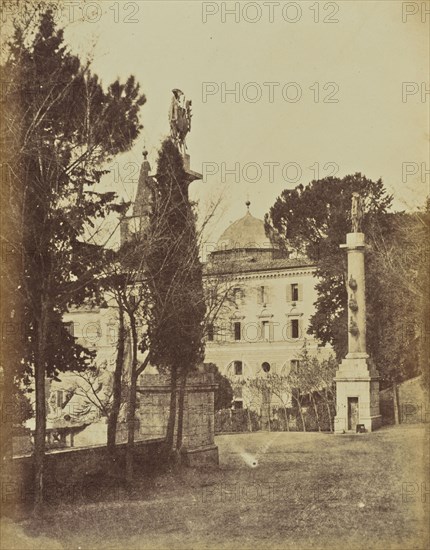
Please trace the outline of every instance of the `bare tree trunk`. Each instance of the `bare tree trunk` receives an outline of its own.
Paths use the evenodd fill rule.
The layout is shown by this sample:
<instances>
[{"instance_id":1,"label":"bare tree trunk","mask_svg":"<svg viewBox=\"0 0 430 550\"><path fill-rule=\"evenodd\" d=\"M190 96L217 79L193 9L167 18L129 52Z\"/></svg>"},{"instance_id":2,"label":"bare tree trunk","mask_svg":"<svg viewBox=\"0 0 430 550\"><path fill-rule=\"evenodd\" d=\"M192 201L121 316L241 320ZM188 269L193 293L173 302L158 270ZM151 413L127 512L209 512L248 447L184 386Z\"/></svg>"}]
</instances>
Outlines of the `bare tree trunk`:
<instances>
[{"instance_id":1,"label":"bare tree trunk","mask_svg":"<svg viewBox=\"0 0 430 550\"><path fill-rule=\"evenodd\" d=\"M395 424L400 424L400 414L399 407L398 390L397 383L393 381L392 390L393 394L393 398L394 418Z\"/></svg>"},{"instance_id":2,"label":"bare tree trunk","mask_svg":"<svg viewBox=\"0 0 430 550\"><path fill-rule=\"evenodd\" d=\"M325 400L328 413L329 421L329 427L331 433L333 430L332 416L330 408L330 403L328 397L327 390L326 387L324 392L325 396Z\"/></svg>"},{"instance_id":3,"label":"bare tree trunk","mask_svg":"<svg viewBox=\"0 0 430 550\"><path fill-rule=\"evenodd\" d=\"M330 408L330 404L327 400L326 403L326 405L328 413L329 419L329 429L331 433L333 430L332 421L332 417Z\"/></svg>"},{"instance_id":4,"label":"bare tree trunk","mask_svg":"<svg viewBox=\"0 0 430 550\"><path fill-rule=\"evenodd\" d=\"M319 417L317 409L317 406L313 395L311 393L311 399L313 406L316 418L318 429L319 432L321 432L321 428L320 424Z\"/></svg>"},{"instance_id":5,"label":"bare tree trunk","mask_svg":"<svg viewBox=\"0 0 430 550\"><path fill-rule=\"evenodd\" d=\"M295 400L297 404L301 420L302 424L303 432L307 432L303 414L301 403L299 397L296 397Z\"/></svg>"},{"instance_id":6,"label":"bare tree trunk","mask_svg":"<svg viewBox=\"0 0 430 550\"><path fill-rule=\"evenodd\" d=\"M306 427L303 414L300 398L300 394L298 392L297 396L294 395L294 391L292 394L292 397L296 403L298 408L302 424L302 431L305 432L306 432Z\"/></svg>"},{"instance_id":7,"label":"bare tree trunk","mask_svg":"<svg viewBox=\"0 0 430 550\"><path fill-rule=\"evenodd\" d=\"M133 316L130 316L132 343L131 364L130 381L129 396L127 414L127 430L126 465L126 479L127 483L131 483L133 479L133 461L135 433L135 418L136 402L137 380L138 376L137 369L137 354L138 342L136 322Z\"/></svg>"},{"instance_id":8,"label":"bare tree trunk","mask_svg":"<svg viewBox=\"0 0 430 550\"><path fill-rule=\"evenodd\" d=\"M45 387L46 373L46 356L45 352L46 348L47 328L47 314L48 306L42 297L41 313L37 330L38 343L37 348L37 356L35 360L35 392L36 396L35 413L36 426L35 431L34 463L35 505L34 511L37 515L42 510L44 499L44 472L45 454L46 422L46 391Z\"/></svg>"},{"instance_id":9,"label":"bare tree trunk","mask_svg":"<svg viewBox=\"0 0 430 550\"><path fill-rule=\"evenodd\" d=\"M176 448L179 453L182 447L183 439L183 428L184 412L185 396L186 390L187 372L186 368L183 368L180 377L179 397L178 402L178 424L177 429Z\"/></svg>"},{"instance_id":10,"label":"bare tree trunk","mask_svg":"<svg viewBox=\"0 0 430 550\"><path fill-rule=\"evenodd\" d=\"M130 391L128 404L127 421L127 429L128 433L127 436L126 459L126 482L131 483L133 479L134 446L135 434L135 418L136 400L137 378L136 374L134 372L131 376L130 385Z\"/></svg>"},{"instance_id":11,"label":"bare tree trunk","mask_svg":"<svg viewBox=\"0 0 430 550\"><path fill-rule=\"evenodd\" d=\"M15 390L14 381L14 368L10 367L4 368L4 381L1 398L2 425L0 441L1 447L1 457L3 465L5 459L11 459L13 455L13 407ZM7 365L7 357L4 357L3 365Z\"/></svg>"},{"instance_id":12,"label":"bare tree trunk","mask_svg":"<svg viewBox=\"0 0 430 550\"><path fill-rule=\"evenodd\" d=\"M288 414L286 406L284 405L283 407L284 413L286 424L287 429L288 433L290 431L289 424Z\"/></svg>"},{"instance_id":13,"label":"bare tree trunk","mask_svg":"<svg viewBox=\"0 0 430 550\"><path fill-rule=\"evenodd\" d=\"M166 432L166 448L168 453L172 453L174 446L174 433L176 417L177 399L177 368L172 366L171 373L171 389L170 402L169 417Z\"/></svg>"},{"instance_id":14,"label":"bare tree trunk","mask_svg":"<svg viewBox=\"0 0 430 550\"><path fill-rule=\"evenodd\" d=\"M302 423L303 428L303 432L307 432L305 422L302 410L301 404L299 404L299 410Z\"/></svg>"},{"instance_id":15,"label":"bare tree trunk","mask_svg":"<svg viewBox=\"0 0 430 550\"><path fill-rule=\"evenodd\" d=\"M299 411L301 419L303 430L303 432L307 432L306 427L302 410L301 404L299 402Z\"/></svg>"},{"instance_id":16,"label":"bare tree trunk","mask_svg":"<svg viewBox=\"0 0 430 550\"><path fill-rule=\"evenodd\" d=\"M107 448L108 452L112 457L115 455L116 447L116 440L117 426L121 403L122 378L124 362L125 348L125 342L126 334L124 316L124 309L121 300L118 300L119 314L118 340L117 345L117 352L113 382L113 394L111 411L108 418L107 437Z\"/></svg>"}]
</instances>

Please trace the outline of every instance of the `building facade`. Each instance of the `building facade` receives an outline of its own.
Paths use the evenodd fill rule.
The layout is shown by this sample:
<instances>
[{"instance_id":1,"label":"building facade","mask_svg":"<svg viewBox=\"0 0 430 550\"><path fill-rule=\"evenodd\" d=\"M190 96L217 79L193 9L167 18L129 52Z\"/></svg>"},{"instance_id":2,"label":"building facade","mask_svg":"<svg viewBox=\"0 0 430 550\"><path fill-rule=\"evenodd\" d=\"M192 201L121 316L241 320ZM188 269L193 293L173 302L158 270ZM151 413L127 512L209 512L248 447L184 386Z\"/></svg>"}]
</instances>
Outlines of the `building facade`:
<instances>
[{"instance_id":1,"label":"building facade","mask_svg":"<svg viewBox=\"0 0 430 550\"><path fill-rule=\"evenodd\" d=\"M308 352L326 358L332 351L326 347L322 348L307 332L317 296L315 288L315 266L305 257L292 257L291 253L280 249L272 235L266 230L264 222L251 215L247 201L248 210L244 216L229 226L219 239L216 250L211 253L205 266L204 275L209 305L213 299L220 301L220 295L226 297L209 326L207 334L205 361L216 364L220 371L230 379L235 392L234 407L259 409L260 405L247 387L246 381L274 373L286 378L291 370L300 368L300 356L305 345ZM284 395L284 403L289 401L289 395ZM274 398L271 404L277 404Z\"/></svg>"}]
</instances>

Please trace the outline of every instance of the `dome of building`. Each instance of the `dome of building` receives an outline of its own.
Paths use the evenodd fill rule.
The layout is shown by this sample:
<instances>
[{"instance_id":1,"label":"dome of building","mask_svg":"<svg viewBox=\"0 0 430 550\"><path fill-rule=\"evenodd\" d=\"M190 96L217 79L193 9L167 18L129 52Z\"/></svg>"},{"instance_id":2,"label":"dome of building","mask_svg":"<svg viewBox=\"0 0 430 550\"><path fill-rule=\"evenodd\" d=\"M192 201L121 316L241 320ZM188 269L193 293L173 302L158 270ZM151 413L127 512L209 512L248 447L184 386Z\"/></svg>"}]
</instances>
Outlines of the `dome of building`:
<instances>
[{"instance_id":1,"label":"dome of building","mask_svg":"<svg viewBox=\"0 0 430 550\"><path fill-rule=\"evenodd\" d=\"M272 239L266 235L265 229L265 225L263 221L252 216L248 210L244 216L229 226L220 237L217 244L217 250L221 251L245 249L251 249L270 250L278 247L274 243ZM249 203L246 204L249 208Z\"/></svg>"}]
</instances>

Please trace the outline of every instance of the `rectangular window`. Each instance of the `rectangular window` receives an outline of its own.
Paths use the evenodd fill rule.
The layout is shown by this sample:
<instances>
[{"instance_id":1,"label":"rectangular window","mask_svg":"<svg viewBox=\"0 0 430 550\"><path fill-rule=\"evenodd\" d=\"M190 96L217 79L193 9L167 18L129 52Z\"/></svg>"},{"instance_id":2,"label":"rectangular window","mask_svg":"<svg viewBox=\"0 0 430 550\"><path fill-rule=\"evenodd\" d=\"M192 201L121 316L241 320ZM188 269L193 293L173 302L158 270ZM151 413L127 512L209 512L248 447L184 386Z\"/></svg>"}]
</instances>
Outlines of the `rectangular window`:
<instances>
[{"instance_id":1,"label":"rectangular window","mask_svg":"<svg viewBox=\"0 0 430 550\"><path fill-rule=\"evenodd\" d=\"M242 375L243 371L243 366L241 361L234 361L234 371L235 375Z\"/></svg>"},{"instance_id":2,"label":"rectangular window","mask_svg":"<svg viewBox=\"0 0 430 550\"><path fill-rule=\"evenodd\" d=\"M261 332L261 336L262 340L267 341L271 340L270 339L270 326L269 321L265 320L266 321L262 321L261 326L262 331Z\"/></svg>"},{"instance_id":3,"label":"rectangular window","mask_svg":"<svg viewBox=\"0 0 430 550\"><path fill-rule=\"evenodd\" d=\"M241 340L241 323L239 322L235 322L234 325L234 338L236 341Z\"/></svg>"},{"instance_id":4,"label":"rectangular window","mask_svg":"<svg viewBox=\"0 0 430 550\"><path fill-rule=\"evenodd\" d=\"M258 290L258 302L259 304L263 304L266 303L266 295L265 286L260 286Z\"/></svg>"},{"instance_id":5,"label":"rectangular window","mask_svg":"<svg viewBox=\"0 0 430 550\"><path fill-rule=\"evenodd\" d=\"M297 283L293 283L295 284L291 284L291 301L298 301L299 299L299 288Z\"/></svg>"},{"instance_id":6,"label":"rectangular window","mask_svg":"<svg viewBox=\"0 0 430 550\"><path fill-rule=\"evenodd\" d=\"M212 323L209 323L207 329L207 340L209 341L213 341L214 339L214 327Z\"/></svg>"},{"instance_id":7,"label":"rectangular window","mask_svg":"<svg viewBox=\"0 0 430 550\"><path fill-rule=\"evenodd\" d=\"M291 338L296 339L300 338L299 337L299 321L298 319L295 319L291 320Z\"/></svg>"}]
</instances>

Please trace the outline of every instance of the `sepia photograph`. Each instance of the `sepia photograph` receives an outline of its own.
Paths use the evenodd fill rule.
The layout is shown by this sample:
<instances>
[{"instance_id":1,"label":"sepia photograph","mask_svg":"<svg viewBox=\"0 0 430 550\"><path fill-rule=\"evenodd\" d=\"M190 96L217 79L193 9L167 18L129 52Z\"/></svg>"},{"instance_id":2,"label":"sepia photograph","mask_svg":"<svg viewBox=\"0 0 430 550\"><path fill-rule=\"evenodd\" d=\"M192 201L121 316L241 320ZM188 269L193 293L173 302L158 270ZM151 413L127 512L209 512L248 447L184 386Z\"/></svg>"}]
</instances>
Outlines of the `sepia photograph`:
<instances>
[{"instance_id":1,"label":"sepia photograph","mask_svg":"<svg viewBox=\"0 0 430 550\"><path fill-rule=\"evenodd\" d=\"M428 550L430 541L430 1L376 0L216 0L0 0L1 326L0 397L1 500L0 550Z\"/></svg>"}]
</instances>

